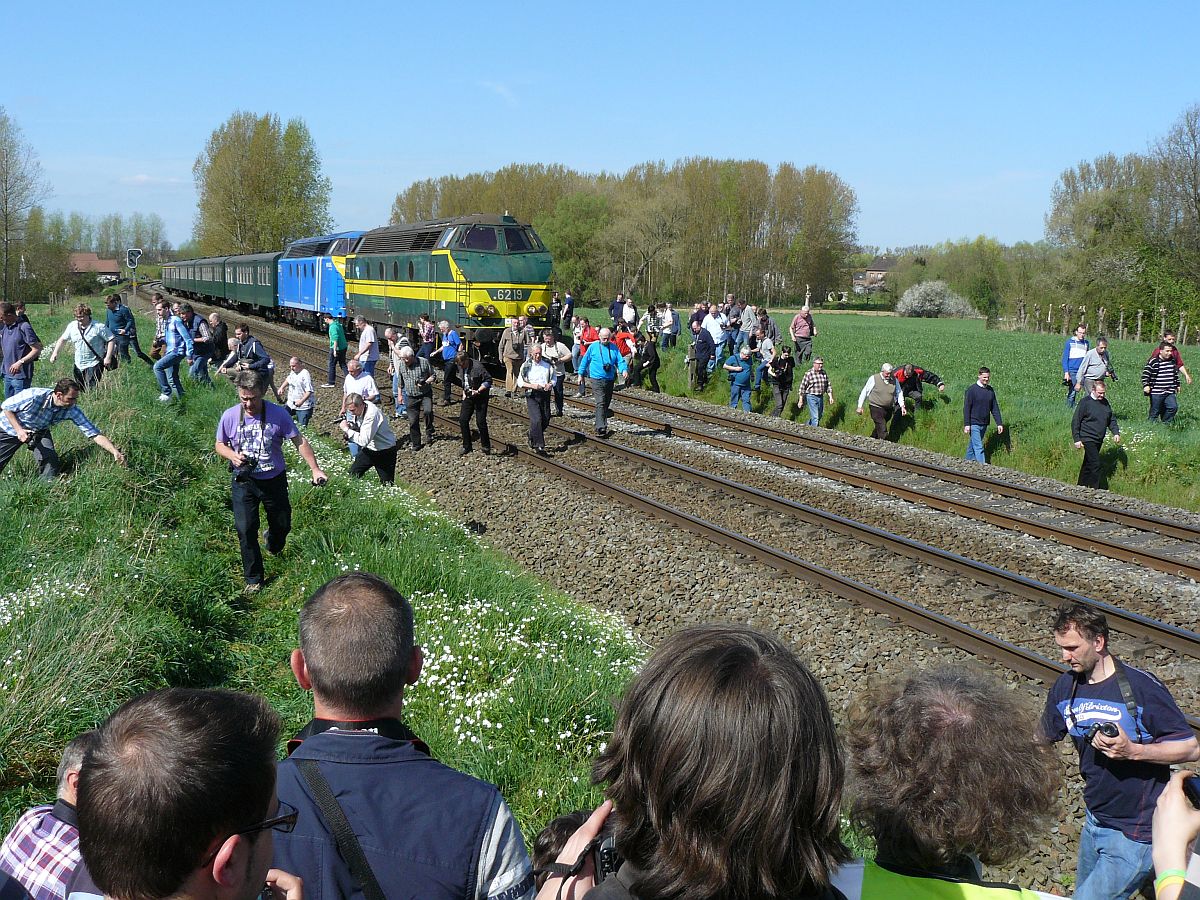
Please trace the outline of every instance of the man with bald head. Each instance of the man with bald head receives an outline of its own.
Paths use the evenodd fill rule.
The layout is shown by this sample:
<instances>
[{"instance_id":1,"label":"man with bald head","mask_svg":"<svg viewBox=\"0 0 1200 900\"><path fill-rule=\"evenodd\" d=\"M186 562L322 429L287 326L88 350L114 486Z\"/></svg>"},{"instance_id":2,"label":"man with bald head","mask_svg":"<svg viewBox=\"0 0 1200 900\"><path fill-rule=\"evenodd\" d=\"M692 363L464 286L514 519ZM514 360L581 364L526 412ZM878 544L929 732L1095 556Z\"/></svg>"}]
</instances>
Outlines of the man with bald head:
<instances>
[{"instance_id":1,"label":"man with bald head","mask_svg":"<svg viewBox=\"0 0 1200 900\"><path fill-rule=\"evenodd\" d=\"M315 391L310 372L303 367L298 357L292 356L289 361L289 373L280 389L276 393L277 399L283 399L286 391L286 408L300 426L308 425L315 407Z\"/></svg>"}]
</instances>

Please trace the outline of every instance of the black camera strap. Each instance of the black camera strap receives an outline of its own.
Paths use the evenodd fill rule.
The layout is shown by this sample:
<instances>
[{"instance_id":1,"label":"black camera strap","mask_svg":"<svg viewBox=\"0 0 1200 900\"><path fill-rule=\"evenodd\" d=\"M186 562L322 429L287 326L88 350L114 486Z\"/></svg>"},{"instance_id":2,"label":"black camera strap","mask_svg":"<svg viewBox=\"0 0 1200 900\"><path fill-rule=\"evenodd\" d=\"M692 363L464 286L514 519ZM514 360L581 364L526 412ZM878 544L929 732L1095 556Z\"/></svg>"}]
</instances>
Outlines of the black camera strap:
<instances>
[{"instance_id":1,"label":"black camera strap","mask_svg":"<svg viewBox=\"0 0 1200 900\"><path fill-rule=\"evenodd\" d=\"M347 863L356 885L368 900L387 900L386 896L374 874L358 840L328 782L320 770L318 762L313 759L298 759L293 760L309 787L326 825L330 828L340 853Z\"/></svg>"}]
</instances>

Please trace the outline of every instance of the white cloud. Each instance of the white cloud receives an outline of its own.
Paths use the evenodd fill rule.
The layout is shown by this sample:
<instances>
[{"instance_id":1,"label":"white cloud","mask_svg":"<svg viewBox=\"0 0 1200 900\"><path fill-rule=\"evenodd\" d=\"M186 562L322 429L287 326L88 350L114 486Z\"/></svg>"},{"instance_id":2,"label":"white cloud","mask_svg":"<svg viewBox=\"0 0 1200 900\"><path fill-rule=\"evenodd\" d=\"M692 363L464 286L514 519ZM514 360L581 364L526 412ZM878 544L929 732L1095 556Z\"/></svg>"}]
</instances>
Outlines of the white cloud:
<instances>
[{"instance_id":1,"label":"white cloud","mask_svg":"<svg viewBox=\"0 0 1200 900\"><path fill-rule=\"evenodd\" d=\"M488 81L481 81L480 86L490 90L512 107L517 107L519 104L512 90L506 85L501 83Z\"/></svg>"}]
</instances>

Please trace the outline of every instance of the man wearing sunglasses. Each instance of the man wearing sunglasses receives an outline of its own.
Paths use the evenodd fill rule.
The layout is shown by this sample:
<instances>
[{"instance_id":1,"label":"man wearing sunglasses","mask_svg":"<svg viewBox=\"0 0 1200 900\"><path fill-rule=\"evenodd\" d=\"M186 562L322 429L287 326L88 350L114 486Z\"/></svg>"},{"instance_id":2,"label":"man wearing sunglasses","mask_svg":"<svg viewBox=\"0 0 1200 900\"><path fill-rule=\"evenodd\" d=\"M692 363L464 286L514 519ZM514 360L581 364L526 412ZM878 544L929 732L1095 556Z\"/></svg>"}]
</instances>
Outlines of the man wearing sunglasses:
<instances>
[{"instance_id":1,"label":"man wearing sunglasses","mask_svg":"<svg viewBox=\"0 0 1200 900\"><path fill-rule=\"evenodd\" d=\"M287 900L302 900L300 879L271 867L275 832L289 832L296 826L297 810L278 802L275 791L275 752L280 726L279 717L261 698L228 691L172 688L149 693L123 704L100 728L96 744L85 758L77 795L82 862L67 893L69 900L149 898L196 898L200 900L253 900L259 896Z\"/></svg>"}]
</instances>

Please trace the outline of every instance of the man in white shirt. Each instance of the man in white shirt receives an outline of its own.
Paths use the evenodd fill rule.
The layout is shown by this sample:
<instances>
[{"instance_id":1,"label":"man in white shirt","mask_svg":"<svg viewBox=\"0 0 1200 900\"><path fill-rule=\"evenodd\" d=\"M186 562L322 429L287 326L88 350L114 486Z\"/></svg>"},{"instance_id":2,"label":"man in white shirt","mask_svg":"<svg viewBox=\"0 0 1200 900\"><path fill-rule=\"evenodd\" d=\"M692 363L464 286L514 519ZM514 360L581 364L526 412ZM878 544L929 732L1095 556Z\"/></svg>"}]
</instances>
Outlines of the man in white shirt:
<instances>
[{"instance_id":1,"label":"man in white shirt","mask_svg":"<svg viewBox=\"0 0 1200 900\"><path fill-rule=\"evenodd\" d=\"M376 364L380 355L377 335L374 327L366 321L364 316L358 315L354 320L359 333L359 343L356 357L362 365L363 370L368 376L373 376Z\"/></svg>"},{"instance_id":2,"label":"man in white shirt","mask_svg":"<svg viewBox=\"0 0 1200 900\"><path fill-rule=\"evenodd\" d=\"M310 421L315 405L315 394L310 372L302 367L300 360L293 356L289 361L290 371L283 384L286 389L286 408L300 426L306 426ZM277 399L283 400L283 390L276 392Z\"/></svg>"},{"instance_id":3,"label":"man in white shirt","mask_svg":"<svg viewBox=\"0 0 1200 900\"><path fill-rule=\"evenodd\" d=\"M111 367L115 358L116 348L115 335L104 325L92 320L90 307L80 303L75 309L75 321L67 325L51 352L50 363L54 362L63 344L69 340L74 344L75 379L85 390L98 384L105 368Z\"/></svg>"},{"instance_id":4,"label":"man in white shirt","mask_svg":"<svg viewBox=\"0 0 1200 900\"><path fill-rule=\"evenodd\" d=\"M341 423L341 428L348 440L357 445L359 449L348 471L352 477L361 477L373 466L380 477L381 483L389 485L394 482L397 450L397 441L395 435L382 412L376 404L366 401L360 394L352 393L346 397L348 413L353 417Z\"/></svg>"},{"instance_id":5,"label":"man in white shirt","mask_svg":"<svg viewBox=\"0 0 1200 900\"><path fill-rule=\"evenodd\" d=\"M544 429L548 426L550 415L550 402L555 378L554 367L543 358L543 344L534 344L529 351L529 356L522 365L517 380L518 388L526 390L527 407L530 422L529 431L530 446L537 453L544 454Z\"/></svg>"},{"instance_id":6,"label":"man in white shirt","mask_svg":"<svg viewBox=\"0 0 1200 900\"><path fill-rule=\"evenodd\" d=\"M343 400L341 410L343 416L352 417L349 407L349 398L353 394L378 403L380 398L380 394L372 376L365 373L364 367L357 357L353 357L347 364L348 372L343 381ZM352 457L356 457L359 451L359 445L352 440L349 444L349 451Z\"/></svg>"}]
</instances>

